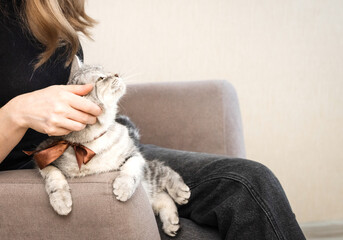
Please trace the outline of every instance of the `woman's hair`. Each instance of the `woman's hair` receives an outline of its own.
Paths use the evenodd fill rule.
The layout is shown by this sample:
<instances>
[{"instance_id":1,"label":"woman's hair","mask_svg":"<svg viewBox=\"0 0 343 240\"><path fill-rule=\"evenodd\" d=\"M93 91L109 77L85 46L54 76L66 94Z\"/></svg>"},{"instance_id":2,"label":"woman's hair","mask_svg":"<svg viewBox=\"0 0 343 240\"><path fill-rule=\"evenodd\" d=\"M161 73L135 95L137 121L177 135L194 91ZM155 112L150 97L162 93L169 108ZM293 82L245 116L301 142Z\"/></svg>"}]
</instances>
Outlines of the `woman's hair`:
<instances>
[{"instance_id":1,"label":"woman's hair","mask_svg":"<svg viewBox=\"0 0 343 240\"><path fill-rule=\"evenodd\" d=\"M39 55L34 69L36 69L48 60L54 53L58 47L65 46L66 48L65 53L67 56L66 66L68 66L72 61L79 48L79 43L78 32L82 32L86 36L90 38L88 28L93 27L96 21L87 15L84 8L85 0L23 0L20 9L21 16L25 25L37 40L45 46L44 52Z\"/></svg>"}]
</instances>

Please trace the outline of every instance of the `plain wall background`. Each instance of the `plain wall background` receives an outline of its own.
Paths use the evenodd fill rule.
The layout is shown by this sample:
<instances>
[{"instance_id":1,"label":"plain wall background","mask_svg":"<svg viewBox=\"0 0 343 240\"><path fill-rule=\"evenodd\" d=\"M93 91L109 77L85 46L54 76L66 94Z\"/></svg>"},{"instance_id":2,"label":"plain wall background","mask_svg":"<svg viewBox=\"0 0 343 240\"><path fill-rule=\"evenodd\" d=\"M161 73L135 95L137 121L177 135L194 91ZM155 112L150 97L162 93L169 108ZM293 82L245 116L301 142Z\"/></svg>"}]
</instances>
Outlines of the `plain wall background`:
<instances>
[{"instance_id":1,"label":"plain wall background","mask_svg":"<svg viewBox=\"0 0 343 240\"><path fill-rule=\"evenodd\" d=\"M343 219L343 1L339 0L189 0L100 0L89 0L86 8L89 14L100 22L93 31L94 42L82 39L86 63L99 64L103 65L109 70L130 77L130 82L175 81L215 79L226 79L235 86L239 96L248 158L264 163L276 174L283 185L299 222Z\"/></svg>"}]
</instances>

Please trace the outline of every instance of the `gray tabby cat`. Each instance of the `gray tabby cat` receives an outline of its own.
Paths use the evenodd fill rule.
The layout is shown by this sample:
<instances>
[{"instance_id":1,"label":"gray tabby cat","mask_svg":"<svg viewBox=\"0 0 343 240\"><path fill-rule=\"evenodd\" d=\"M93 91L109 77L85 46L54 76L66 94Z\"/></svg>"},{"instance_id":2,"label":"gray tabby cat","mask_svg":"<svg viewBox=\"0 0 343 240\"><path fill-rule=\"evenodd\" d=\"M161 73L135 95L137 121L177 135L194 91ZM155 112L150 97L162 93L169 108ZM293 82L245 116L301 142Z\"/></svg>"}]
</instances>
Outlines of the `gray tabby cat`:
<instances>
[{"instance_id":1,"label":"gray tabby cat","mask_svg":"<svg viewBox=\"0 0 343 240\"><path fill-rule=\"evenodd\" d=\"M181 205L187 203L190 196L190 189L183 181L179 174L157 160L151 161L146 161L138 149L139 134L134 124L126 116L117 116L117 104L119 100L125 93L126 87L122 79L116 75L105 73L101 67L84 65L75 57L68 84L79 84L94 83L94 88L85 98L89 99L99 105L103 111L95 124L86 126L83 130L59 137L50 137L39 145L36 150L41 150L46 148L52 143L59 140L64 140L74 143L82 144L97 154L86 164L82 164L80 170L77 163L74 149L69 146L59 158L39 171L45 180L45 187L54 210L61 215L66 215L70 213L72 208L72 199L69 185L66 179L113 171L119 171L119 176L113 181L113 192L117 199L124 202L128 200L134 193L139 183L143 185L155 214L160 216L164 232L170 236L175 236L179 228L179 219L175 202Z\"/></svg>"}]
</instances>

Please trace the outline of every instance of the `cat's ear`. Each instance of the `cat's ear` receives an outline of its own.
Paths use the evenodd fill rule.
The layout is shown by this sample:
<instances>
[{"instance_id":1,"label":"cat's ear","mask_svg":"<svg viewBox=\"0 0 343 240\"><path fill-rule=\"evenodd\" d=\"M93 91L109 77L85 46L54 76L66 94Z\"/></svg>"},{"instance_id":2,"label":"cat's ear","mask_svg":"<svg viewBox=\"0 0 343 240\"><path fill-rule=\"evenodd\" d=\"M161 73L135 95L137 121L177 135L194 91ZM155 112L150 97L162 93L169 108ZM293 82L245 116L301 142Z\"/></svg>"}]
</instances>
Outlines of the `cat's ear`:
<instances>
[{"instance_id":1,"label":"cat's ear","mask_svg":"<svg viewBox=\"0 0 343 240\"><path fill-rule=\"evenodd\" d=\"M72 79L75 73L76 72L81 68L83 64L81 60L78 58L79 57L75 55L73 60L70 72L69 79L70 80Z\"/></svg>"}]
</instances>

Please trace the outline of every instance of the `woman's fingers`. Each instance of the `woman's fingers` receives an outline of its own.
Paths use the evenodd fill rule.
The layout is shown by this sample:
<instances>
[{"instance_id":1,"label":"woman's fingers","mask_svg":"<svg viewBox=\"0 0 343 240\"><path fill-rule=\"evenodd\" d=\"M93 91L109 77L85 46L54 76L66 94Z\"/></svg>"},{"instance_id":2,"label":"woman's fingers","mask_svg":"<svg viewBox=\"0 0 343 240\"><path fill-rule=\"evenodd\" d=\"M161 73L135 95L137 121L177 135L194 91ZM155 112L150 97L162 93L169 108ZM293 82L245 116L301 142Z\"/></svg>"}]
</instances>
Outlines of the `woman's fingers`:
<instances>
[{"instance_id":1,"label":"woman's fingers","mask_svg":"<svg viewBox=\"0 0 343 240\"><path fill-rule=\"evenodd\" d=\"M88 114L84 112L79 111L71 107L70 107L66 113L65 117L66 117L72 120L85 124L92 124L96 123L96 119L97 120L95 116Z\"/></svg>"},{"instance_id":2,"label":"woman's fingers","mask_svg":"<svg viewBox=\"0 0 343 240\"><path fill-rule=\"evenodd\" d=\"M74 94L71 94L69 101L69 105L75 109L92 115L95 116L96 116L100 115L102 111L100 107L91 101L85 98L83 98Z\"/></svg>"},{"instance_id":3,"label":"woman's fingers","mask_svg":"<svg viewBox=\"0 0 343 240\"><path fill-rule=\"evenodd\" d=\"M59 123L55 125L54 128L62 128L66 129L70 131L79 131L85 128L86 124L66 118L62 118L57 122Z\"/></svg>"},{"instance_id":4,"label":"woman's fingers","mask_svg":"<svg viewBox=\"0 0 343 240\"><path fill-rule=\"evenodd\" d=\"M43 89L20 95L13 99L11 102L15 113L18 125L27 128L31 128L39 132L54 136L66 135L73 131L79 131L85 128L86 124L94 124L96 121L96 117L100 115L102 111L100 107L92 101L81 96L85 95L90 92L94 87L90 84L86 85L54 85ZM21 106L27 106L24 108Z\"/></svg>"},{"instance_id":5,"label":"woman's fingers","mask_svg":"<svg viewBox=\"0 0 343 240\"><path fill-rule=\"evenodd\" d=\"M69 134L71 131L67 129L61 128L56 128L54 132L50 134L49 132L48 135L50 136L61 136Z\"/></svg>"},{"instance_id":6,"label":"woman's fingers","mask_svg":"<svg viewBox=\"0 0 343 240\"><path fill-rule=\"evenodd\" d=\"M49 122L44 129L44 132L50 136L57 136L69 134L70 132L79 131L85 128L87 124L64 117L57 115L56 116L48 121Z\"/></svg>"},{"instance_id":7,"label":"woman's fingers","mask_svg":"<svg viewBox=\"0 0 343 240\"><path fill-rule=\"evenodd\" d=\"M69 92L73 93L77 95L82 96L87 94L92 90L93 86L92 84L87 84L85 85L60 85L60 87Z\"/></svg>"}]
</instances>

